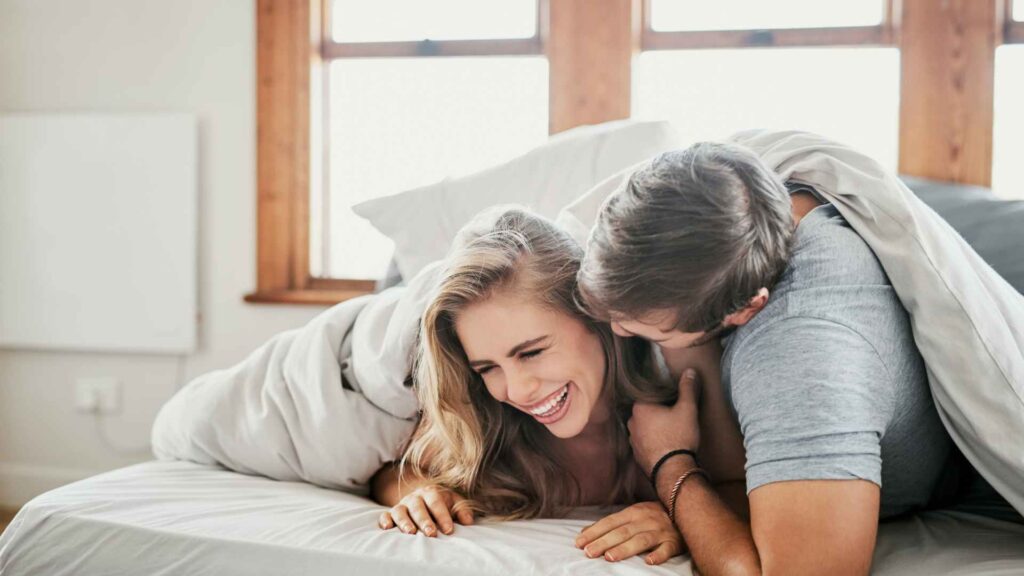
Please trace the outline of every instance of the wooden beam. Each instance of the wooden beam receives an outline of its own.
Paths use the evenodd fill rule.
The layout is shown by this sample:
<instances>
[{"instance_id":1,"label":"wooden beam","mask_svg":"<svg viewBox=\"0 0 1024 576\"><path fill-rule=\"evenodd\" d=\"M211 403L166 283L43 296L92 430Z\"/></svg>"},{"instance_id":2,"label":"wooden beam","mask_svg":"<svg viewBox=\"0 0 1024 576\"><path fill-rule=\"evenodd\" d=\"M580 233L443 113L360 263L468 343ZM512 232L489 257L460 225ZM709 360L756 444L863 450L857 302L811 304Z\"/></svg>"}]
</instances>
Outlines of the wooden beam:
<instances>
[{"instance_id":1,"label":"wooden beam","mask_svg":"<svg viewBox=\"0 0 1024 576\"><path fill-rule=\"evenodd\" d=\"M367 58L470 56L519 55L542 54L543 48L540 37L517 39L465 40L378 42L343 43L333 42L325 42L322 49L322 54L325 59L347 58Z\"/></svg>"},{"instance_id":2,"label":"wooden beam","mask_svg":"<svg viewBox=\"0 0 1024 576\"><path fill-rule=\"evenodd\" d=\"M309 0L257 0L257 173L258 183L257 224L258 230L257 253L257 290L261 292L291 289L295 287L297 261L296 244L301 233L294 229L304 210L308 210L309 77L308 58L303 49L309 42ZM306 191L299 189L305 183Z\"/></svg>"},{"instance_id":3,"label":"wooden beam","mask_svg":"<svg viewBox=\"0 0 1024 576\"><path fill-rule=\"evenodd\" d=\"M549 119L550 133L557 133L576 126L627 118L631 115L632 61L639 50L641 23L641 0L549 0L549 26L546 42L550 73L549 96L550 100Z\"/></svg>"},{"instance_id":4,"label":"wooden beam","mask_svg":"<svg viewBox=\"0 0 1024 576\"><path fill-rule=\"evenodd\" d=\"M884 46L894 43L888 25L862 27L757 30L726 30L661 32L644 29L642 43L643 50L708 49L813 46Z\"/></svg>"},{"instance_id":5,"label":"wooden beam","mask_svg":"<svg viewBox=\"0 0 1024 576\"><path fill-rule=\"evenodd\" d=\"M900 26L901 74L899 165L901 173L940 180L988 186L991 180L994 88L994 56L1002 19L995 0L903 0Z\"/></svg>"}]
</instances>

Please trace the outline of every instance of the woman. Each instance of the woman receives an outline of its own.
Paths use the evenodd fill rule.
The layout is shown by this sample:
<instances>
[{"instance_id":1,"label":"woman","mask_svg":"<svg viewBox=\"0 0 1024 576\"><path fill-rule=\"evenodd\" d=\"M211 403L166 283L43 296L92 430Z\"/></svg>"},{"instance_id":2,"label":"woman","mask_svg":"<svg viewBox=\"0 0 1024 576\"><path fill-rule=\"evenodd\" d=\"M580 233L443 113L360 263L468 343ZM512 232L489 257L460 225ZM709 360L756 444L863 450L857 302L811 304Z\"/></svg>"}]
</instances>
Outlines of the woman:
<instances>
[{"instance_id":1,"label":"woman","mask_svg":"<svg viewBox=\"0 0 1024 576\"><path fill-rule=\"evenodd\" d=\"M658 564L683 551L682 541L630 451L626 425L633 402L673 403L679 391L674 381L657 372L648 344L640 339L619 339L606 324L589 319L576 305L575 279L582 254L578 245L551 222L523 210L514 208L484 215L464 230L448 259L447 271L423 317L415 380L422 411L420 423L398 467L387 466L373 479L374 498L392 508L381 515L379 526L432 536L453 531L455 522L471 524L474 511L499 519L561 516L574 506L632 504L610 523L608 533L578 538L589 556L620 560L648 551L647 563ZM720 397L716 408L704 410L702 427L709 446L739 441ZM718 451L727 458L702 453L703 466L716 478L742 479L742 448L737 462L734 449ZM693 365L717 391L717 349L693 350L669 363ZM612 529L628 521L629 531Z\"/></svg>"}]
</instances>

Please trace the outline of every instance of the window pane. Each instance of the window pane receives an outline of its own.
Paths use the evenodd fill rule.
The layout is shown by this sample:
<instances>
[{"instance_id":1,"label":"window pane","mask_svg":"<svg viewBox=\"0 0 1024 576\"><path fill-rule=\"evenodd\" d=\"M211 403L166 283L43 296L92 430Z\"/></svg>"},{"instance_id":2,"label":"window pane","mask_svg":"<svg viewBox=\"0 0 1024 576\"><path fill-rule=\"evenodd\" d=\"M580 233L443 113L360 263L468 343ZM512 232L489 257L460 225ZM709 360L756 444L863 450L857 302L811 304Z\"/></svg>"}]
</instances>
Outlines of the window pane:
<instances>
[{"instance_id":1,"label":"window pane","mask_svg":"<svg viewBox=\"0 0 1024 576\"><path fill-rule=\"evenodd\" d=\"M802 129L819 133L867 152L889 168L896 168L898 138L899 50L888 48L866 48L782 49L765 49L664 51L643 53L639 59L636 90L639 116L646 119L669 119L688 141L721 139L736 131L752 128Z\"/></svg>"},{"instance_id":2,"label":"window pane","mask_svg":"<svg viewBox=\"0 0 1024 576\"><path fill-rule=\"evenodd\" d=\"M1024 0L1014 0L1012 15L1013 13L1013 19L1017 21L1024 21Z\"/></svg>"},{"instance_id":3,"label":"window pane","mask_svg":"<svg viewBox=\"0 0 1024 576\"><path fill-rule=\"evenodd\" d=\"M403 59L349 59L333 61L330 71L330 181L329 260L325 271L330 278L381 278L393 250L392 243L351 211L352 204L436 182L447 176L461 174L501 163L547 140L548 127L548 65L545 57L479 57L475 58Z\"/></svg>"},{"instance_id":4,"label":"window pane","mask_svg":"<svg viewBox=\"0 0 1024 576\"><path fill-rule=\"evenodd\" d=\"M1024 156L1024 74L1020 74L1024 67L1024 45L1003 45L996 50L993 152L993 190L997 195L1007 198L1024 199L1024 164L1020 161Z\"/></svg>"},{"instance_id":5,"label":"window pane","mask_svg":"<svg viewBox=\"0 0 1024 576\"><path fill-rule=\"evenodd\" d=\"M842 27L851 26L869 26L881 24L884 14L884 2L880 0L718 0L711 2L704 0L651 0L651 24L653 29L659 31L730 30L785 28Z\"/></svg>"},{"instance_id":6,"label":"window pane","mask_svg":"<svg viewBox=\"0 0 1024 576\"><path fill-rule=\"evenodd\" d=\"M463 39L528 38L535 35L537 23L537 0L338 0L334 0L331 16L332 36L337 42L405 41Z\"/></svg>"}]
</instances>

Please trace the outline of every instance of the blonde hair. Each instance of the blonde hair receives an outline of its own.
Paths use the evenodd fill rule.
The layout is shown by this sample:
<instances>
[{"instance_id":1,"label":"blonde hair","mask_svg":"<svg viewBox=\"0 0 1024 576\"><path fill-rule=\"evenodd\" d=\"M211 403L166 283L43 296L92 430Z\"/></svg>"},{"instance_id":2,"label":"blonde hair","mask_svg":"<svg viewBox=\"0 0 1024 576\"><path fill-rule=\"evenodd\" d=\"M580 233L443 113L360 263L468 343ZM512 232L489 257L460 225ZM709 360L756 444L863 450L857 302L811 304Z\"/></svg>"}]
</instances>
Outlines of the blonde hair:
<instances>
[{"instance_id":1,"label":"blonde hair","mask_svg":"<svg viewBox=\"0 0 1024 576\"><path fill-rule=\"evenodd\" d=\"M498 291L512 290L534 299L542 305L577 319L599 338L606 358L605 387L610 387L613 415L610 423L612 442L609 448L616 460L616 483L607 503L635 501L636 474L625 423L634 401L662 402L674 400L677 388L653 377L653 364L648 343L638 339L618 339L607 325L587 317L577 305L576 278L583 252L572 238L546 219L519 208L503 208L483 214L464 229L448 256L446 270L437 293L424 313L413 377L421 408L421 421L401 461L402 475L408 463L420 474L467 497L466 505L482 514L503 519L561 516L572 507L580 504L580 485L551 452L550 445L554 438L546 428L524 413L491 397L479 376L470 366L453 326L459 313L472 303L482 301Z\"/></svg>"}]
</instances>

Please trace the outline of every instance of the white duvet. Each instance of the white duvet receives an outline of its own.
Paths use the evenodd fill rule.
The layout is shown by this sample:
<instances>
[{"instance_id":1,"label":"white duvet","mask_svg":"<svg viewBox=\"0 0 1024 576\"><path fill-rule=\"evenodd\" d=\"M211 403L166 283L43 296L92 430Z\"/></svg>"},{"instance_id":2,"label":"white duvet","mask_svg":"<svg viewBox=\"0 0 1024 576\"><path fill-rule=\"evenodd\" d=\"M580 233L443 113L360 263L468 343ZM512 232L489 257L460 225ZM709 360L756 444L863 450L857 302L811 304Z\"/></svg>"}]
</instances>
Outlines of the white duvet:
<instances>
[{"instance_id":1,"label":"white duvet","mask_svg":"<svg viewBox=\"0 0 1024 576\"><path fill-rule=\"evenodd\" d=\"M413 429L418 408L414 393L406 384L422 312L436 282L439 266L435 264L422 271L410 285L343 302L322 313L306 326L277 335L232 368L206 374L189 383L161 408L152 431L153 452L158 458L220 465L232 470L282 480L298 480L360 494L368 493L367 480L385 463L395 459Z\"/></svg>"}]
</instances>

